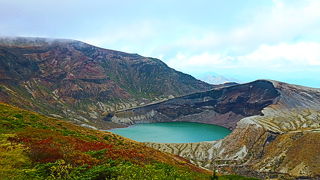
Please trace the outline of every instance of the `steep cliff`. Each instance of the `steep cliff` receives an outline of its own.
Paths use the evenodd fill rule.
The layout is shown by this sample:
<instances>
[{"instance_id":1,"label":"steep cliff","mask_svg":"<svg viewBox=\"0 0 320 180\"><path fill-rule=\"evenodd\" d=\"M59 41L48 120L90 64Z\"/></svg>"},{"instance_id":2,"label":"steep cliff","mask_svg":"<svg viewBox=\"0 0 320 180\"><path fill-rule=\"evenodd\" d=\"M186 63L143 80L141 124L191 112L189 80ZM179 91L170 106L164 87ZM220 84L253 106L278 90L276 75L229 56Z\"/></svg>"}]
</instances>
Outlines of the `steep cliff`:
<instances>
[{"instance_id":1,"label":"steep cliff","mask_svg":"<svg viewBox=\"0 0 320 180\"><path fill-rule=\"evenodd\" d=\"M171 99L167 101L141 107L118 112L113 115L109 115L106 119L116 123L131 124L145 122L157 122L180 121L187 121L207 123L219 125L232 129L234 129L239 120L245 117L256 115L262 115L262 109L276 102L277 98L280 94L270 81L259 80L246 84L232 85L229 87L220 87L209 91L192 94L181 97Z\"/></svg>"}]
</instances>

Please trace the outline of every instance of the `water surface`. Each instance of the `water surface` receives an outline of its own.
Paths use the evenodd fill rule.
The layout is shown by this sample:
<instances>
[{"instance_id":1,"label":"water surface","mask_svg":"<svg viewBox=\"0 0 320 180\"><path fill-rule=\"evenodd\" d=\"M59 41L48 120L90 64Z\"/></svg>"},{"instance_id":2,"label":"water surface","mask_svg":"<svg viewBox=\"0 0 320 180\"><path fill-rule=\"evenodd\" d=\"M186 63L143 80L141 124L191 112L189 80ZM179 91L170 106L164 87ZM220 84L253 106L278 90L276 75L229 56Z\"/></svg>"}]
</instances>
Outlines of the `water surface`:
<instances>
[{"instance_id":1,"label":"water surface","mask_svg":"<svg viewBox=\"0 0 320 180\"><path fill-rule=\"evenodd\" d=\"M189 143L194 142L209 141L221 139L228 135L231 131L229 129L219 126L215 125L198 123L190 122L166 122L162 123L158 123L138 124L125 128L121 128L109 130L109 131L122 136L141 142L148 142L171 143Z\"/></svg>"}]
</instances>

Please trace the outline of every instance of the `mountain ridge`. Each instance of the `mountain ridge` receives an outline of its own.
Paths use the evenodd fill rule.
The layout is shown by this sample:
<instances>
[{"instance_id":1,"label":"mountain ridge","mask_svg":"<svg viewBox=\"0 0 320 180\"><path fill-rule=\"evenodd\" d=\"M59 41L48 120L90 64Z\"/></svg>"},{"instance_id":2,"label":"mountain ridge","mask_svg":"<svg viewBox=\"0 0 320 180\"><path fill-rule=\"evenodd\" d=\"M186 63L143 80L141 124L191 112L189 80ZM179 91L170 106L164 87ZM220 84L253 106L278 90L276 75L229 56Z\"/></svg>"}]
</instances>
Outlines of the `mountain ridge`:
<instances>
[{"instance_id":1,"label":"mountain ridge","mask_svg":"<svg viewBox=\"0 0 320 180\"><path fill-rule=\"evenodd\" d=\"M174 70L158 59L145 57L136 54L132 54L106 49L99 48L79 41L71 40L61 40L38 38L20 38L9 39L0 38L0 82L1 88L0 95L1 101L17 105L24 105L23 108L34 110L51 116L60 117L81 124L93 126L97 125L105 128L119 126L102 121L103 116L107 113L122 109L164 100L170 98L212 88L213 86L196 79L189 75Z\"/></svg>"}]
</instances>

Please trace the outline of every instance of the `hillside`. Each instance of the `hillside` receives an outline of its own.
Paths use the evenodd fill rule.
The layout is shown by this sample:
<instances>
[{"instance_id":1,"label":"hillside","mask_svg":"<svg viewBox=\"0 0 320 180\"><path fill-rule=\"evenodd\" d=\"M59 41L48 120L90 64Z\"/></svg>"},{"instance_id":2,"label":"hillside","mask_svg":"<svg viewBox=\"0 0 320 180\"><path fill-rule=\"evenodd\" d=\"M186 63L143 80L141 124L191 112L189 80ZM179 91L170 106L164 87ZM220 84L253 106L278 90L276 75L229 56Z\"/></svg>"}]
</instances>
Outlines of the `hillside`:
<instances>
[{"instance_id":1,"label":"hillside","mask_svg":"<svg viewBox=\"0 0 320 180\"><path fill-rule=\"evenodd\" d=\"M250 83L221 88L176 98L156 104L115 113L109 120L120 123L129 123L175 121L186 121L201 122L221 125L233 129L232 133L223 139L218 141L195 143L182 143L178 144L162 143L146 143L148 146L183 157L200 166L211 169L215 168L224 173L234 173L262 178L271 177L269 178L290 179L300 178L315 179L320 178L320 158L319 154L320 142L320 89L311 88L267 80L259 80Z\"/></svg>"},{"instance_id":2,"label":"hillside","mask_svg":"<svg viewBox=\"0 0 320 180\"><path fill-rule=\"evenodd\" d=\"M210 172L197 167L181 157L161 152L147 147L141 143L138 143L111 133L88 129L76 125L11 106L0 102L0 179L89 179L139 179L143 178L164 179L209 179Z\"/></svg>"},{"instance_id":3,"label":"hillside","mask_svg":"<svg viewBox=\"0 0 320 180\"><path fill-rule=\"evenodd\" d=\"M107 128L114 127L119 127L119 125L112 123L107 123L102 120L105 115L110 112L121 110L163 100L174 97L210 89L213 86L196 79L189 75L174 70L158 59L141 56L137 54L130 54L122 52L99 48L79 41L71 40L48 39L38 38L0 38L0 101L9 103L54 117L65 119L86 126L91 126Z\"/></svg>"}]
</instances>

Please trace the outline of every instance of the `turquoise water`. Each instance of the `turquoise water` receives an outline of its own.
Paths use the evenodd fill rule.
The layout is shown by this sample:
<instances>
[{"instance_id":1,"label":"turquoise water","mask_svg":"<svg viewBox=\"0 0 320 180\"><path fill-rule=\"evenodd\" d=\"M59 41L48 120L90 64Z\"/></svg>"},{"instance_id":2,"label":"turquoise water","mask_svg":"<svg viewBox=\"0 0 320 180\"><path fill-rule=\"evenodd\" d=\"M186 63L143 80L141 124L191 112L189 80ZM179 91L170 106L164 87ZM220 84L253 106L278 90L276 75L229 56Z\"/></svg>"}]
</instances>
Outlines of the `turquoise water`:
<instances>
[{"instance_id":1,"label":"turquoise water","mask_svg":"<svg viewBox=\"0 0 320 180\"><path fill-rule=\"evenodd\" d=\"M215 125L198 123L188 122L166 122L164 123L160 123L138 124L134 125L127 128L121 128L109 130L109 131L122 136L141 142L149 142L172 143L189 143L194 142L209 141L221 139L228 135L231 131L229 129L219 126Z\"/></svg>"}]
</instances>

